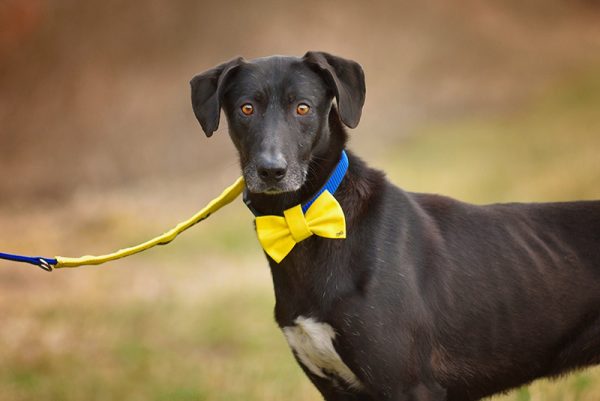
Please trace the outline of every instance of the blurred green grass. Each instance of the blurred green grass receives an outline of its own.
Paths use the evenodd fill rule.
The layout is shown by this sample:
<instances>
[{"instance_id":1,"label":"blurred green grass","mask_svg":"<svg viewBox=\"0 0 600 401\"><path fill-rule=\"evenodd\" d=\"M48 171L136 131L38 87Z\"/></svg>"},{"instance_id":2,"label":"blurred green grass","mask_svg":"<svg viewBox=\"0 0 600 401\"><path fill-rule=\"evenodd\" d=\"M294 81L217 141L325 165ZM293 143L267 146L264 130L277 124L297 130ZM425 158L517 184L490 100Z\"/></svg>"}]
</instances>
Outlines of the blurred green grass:
<instances>
[{"instance_id":1,"label":"blurred green grass","mask_svg":"<svg viewBox=\"0 0 600 401\"><path fill-rule=\"evenodd\" d=\"M536 97L530 105L516 107L511 113L442 123L421 127L416 133L390 147L384 165L392 179L408 190L441 193L478 203L510 201L555 201L577 199L598 199L600 194L600 76L596 68L557 84Z\"/></svg>"},{"instance_id":2,"label":"blurred green grass","mask_svg":"<svg viewBox=\"0 0 600 401\"><path fill-rule=\"evenodd\" d=\"M293 359L271 316L274 302L268 270L253 235L250 217L241 205L231 207L168 246L107 267L55 272L49 276L35 270L7 267L0 270L0 399L4 401L70 400L278 400L301 401L321 399ZM536 201L600 198L600 74L596 70L559 83L526 104L504 113L419 127L413 134L392 144L382 145L384 157L371 164L384 168L393 181L408 190L444 193L471 202ZM588 401L600 399L600 369L589 369L555 381L542 381L494 399L498 401ZM61 239L77 234L69 246L73 249L99 241L103 232L113 232L118 245L142 232L155 232L155 219L135 219L107 213L107 219L97 218L102 230L90 226L65 226Z\"/></svg>"}]
</instances>

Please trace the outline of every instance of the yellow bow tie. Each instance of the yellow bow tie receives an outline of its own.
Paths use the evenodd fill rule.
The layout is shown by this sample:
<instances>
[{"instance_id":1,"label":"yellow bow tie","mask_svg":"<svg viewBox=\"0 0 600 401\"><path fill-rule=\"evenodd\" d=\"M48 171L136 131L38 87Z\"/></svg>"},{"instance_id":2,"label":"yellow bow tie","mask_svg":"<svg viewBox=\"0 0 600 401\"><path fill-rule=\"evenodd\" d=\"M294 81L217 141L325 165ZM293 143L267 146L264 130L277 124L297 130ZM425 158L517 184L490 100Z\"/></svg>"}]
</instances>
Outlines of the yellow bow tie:
<instances>
[{"instance_id":1,"label":"yellow bow tie","mask_svg":"<svg viewBox=\"0 0 600 401\"><path fill-rule=\"evenodd\" d=\"M315 234L322 237L337 239L346 238L345 218L342 208L332 194L326 190L317 198L304 214L300 204L284 211L284 217L272 215L256 217L256 228L259 241L267 254L278 263L290 252L297 243Z\"/></svg>"}]
</instances>

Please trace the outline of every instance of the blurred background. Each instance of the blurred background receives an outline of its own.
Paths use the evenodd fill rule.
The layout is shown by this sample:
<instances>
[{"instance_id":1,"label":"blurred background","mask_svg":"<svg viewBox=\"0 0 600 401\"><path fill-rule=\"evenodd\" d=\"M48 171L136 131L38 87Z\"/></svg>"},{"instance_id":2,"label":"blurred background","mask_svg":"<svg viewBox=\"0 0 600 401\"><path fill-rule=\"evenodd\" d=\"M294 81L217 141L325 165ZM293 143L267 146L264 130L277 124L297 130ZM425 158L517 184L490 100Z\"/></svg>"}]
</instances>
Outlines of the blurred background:
<instances>
[{"instance_id":1,"label":"blurred background","mask_svg":"<svg viewBox=\"0 0 600 401\"><path fill-rule=\"evenodd\" d=\"M248 58L275 54L302 55L308 50L325 50L360 62L367 75L367 101L360 126L351 132L351 148L406 190L443 193L472 203L600 199L600 2L595 0L407 1L220 1L2 0L0 10L0 250L51 256L107 252L154 236L194 213L239 175L235 154L227 136L226 121L210 140L204 136L191 110L188 81L193 75L240 54ZM313 401L321 398L296 365L271 315L274 301L268 268L252 230L252 217L240 200L186 234L169 246L105 266L53 272L0 262L0 400L272 400ZM590 369L553 382L542 381L494 399L500 401L588 401L600 399L600 369Z\"/></svg>"}]
</instances>

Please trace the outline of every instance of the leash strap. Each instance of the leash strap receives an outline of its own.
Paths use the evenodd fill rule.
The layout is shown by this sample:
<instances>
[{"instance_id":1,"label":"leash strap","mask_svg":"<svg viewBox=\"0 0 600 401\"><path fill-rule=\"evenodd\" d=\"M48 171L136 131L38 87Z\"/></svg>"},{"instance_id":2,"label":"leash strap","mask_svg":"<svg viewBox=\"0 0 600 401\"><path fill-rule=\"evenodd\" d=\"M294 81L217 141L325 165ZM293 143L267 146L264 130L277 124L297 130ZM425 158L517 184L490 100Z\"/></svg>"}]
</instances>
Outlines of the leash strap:
<instances>
[{"instance_id":1,"label":"leash strap","mask_svg":"<svg viewBox=\"0 0 600 401\"><path fill-rule=\"evenodd\" d=\"M53 268L77 267L87 265L98 265L110 261L122 258L142 252L158 245L164 245L170 243L180 234L206 218L234 200L242 193L245 186L243 177L240 177L229 187L224 190L220 196L214 199L205 207L189 219L180 223L170 230L150 240L138 245L131 247L122 249L112 253L98 256L88 255L74 258L57 256L55 258L33 257L4 253L0 253L0 259L18 262L27 263L38 266L47 271L52 271Z\"/></svg>"},{"instance_id":2,"label":"leash strap","mask_svg":"<svg viewBox=\"0 0 600 401\"><path fill-rule=\"evenodd\" d=\"M50 271L52 270L52 266L56 265L58 263L57 259L53 258L36 257L26 256L0 252L0 259L9 260L9 261L25 263L35 265L45 270Z\"/></svg>"}]
</instances>

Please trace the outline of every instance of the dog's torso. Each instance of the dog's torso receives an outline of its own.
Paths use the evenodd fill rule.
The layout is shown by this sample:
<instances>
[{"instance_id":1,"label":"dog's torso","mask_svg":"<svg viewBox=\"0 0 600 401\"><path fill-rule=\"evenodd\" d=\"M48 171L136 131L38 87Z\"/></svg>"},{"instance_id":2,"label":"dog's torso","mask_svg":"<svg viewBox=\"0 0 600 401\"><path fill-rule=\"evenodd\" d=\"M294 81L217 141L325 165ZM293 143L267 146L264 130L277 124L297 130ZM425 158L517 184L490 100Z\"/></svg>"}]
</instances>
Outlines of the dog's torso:
<instances>
[{"instance_id":1,"label":"dog's torso","mask_svg":"<svg viewBox=\"0 0 600 401\"><path fill-rule=\"evenodd\" d=\"M468 205L443 196L407 193L387 182L380 173L368 168L356 157L351 156L351 169L337 196L347 215L348 239L340 241L312 237L300 243L281 264L271 263L276 295L276 318L301 364L320 383L357 390L375 388L381 393L374 397L390 397L401 377L422 377L420 360L430 368L432 378L447 388L449 401L474 399L528 382L532 379L600 361L600 253L597 245L600 239L600 202L529 204Z\"/></svg>"}]
</instances>

